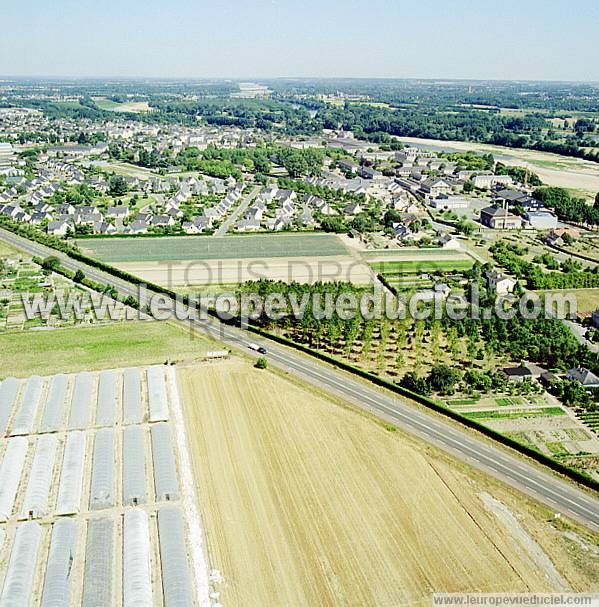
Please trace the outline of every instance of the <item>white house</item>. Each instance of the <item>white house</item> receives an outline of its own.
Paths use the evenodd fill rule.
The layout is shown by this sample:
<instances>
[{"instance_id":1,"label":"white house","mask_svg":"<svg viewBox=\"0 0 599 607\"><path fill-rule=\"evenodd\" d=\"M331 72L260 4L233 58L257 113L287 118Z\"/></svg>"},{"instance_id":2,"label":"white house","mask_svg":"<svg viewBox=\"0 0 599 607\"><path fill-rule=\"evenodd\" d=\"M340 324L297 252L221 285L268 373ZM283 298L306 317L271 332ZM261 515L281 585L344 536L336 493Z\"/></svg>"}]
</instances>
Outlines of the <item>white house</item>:
<instances>
[{"instance_id":1,"label":"white house","mask_svg":"<svg viewBox=\"0 0 599 607\"><path fill-rule=\"evenodd\" d=\"M495 290L498 295L505 295L512 292L516 286L516 282L497 270L492 270L486 273L487 282L489 287Z\"/></svg>"},{"instance_id":2,"label":"white house","mask_svg":"<svg viewBox=\"0 0 599 607\"><path fill-rule=\"evenodd\" d=\"M469 209L470 201L463 197L459 196L452 196L444 195L437 198L431 199L428 204L433 208L439 210L465 210Z\"/></svg>"}]
</instances>

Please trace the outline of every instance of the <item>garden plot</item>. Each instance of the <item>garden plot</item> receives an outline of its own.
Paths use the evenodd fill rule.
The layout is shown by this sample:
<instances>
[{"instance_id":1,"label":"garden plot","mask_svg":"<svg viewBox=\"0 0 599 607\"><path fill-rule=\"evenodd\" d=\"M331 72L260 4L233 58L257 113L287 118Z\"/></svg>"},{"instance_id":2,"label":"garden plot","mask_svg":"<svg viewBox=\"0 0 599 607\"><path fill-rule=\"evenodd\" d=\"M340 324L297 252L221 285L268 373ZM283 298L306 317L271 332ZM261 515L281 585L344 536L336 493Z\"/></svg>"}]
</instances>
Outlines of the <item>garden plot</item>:
<instances>
[{"instance_id":1,"label":"garden plot","mask_svg":"<svg viewBox=\"0 0 599 607\"><path fill-rule=\"evenodd\" d=\"M52 328L79 325L86 323L104 324L124 318L125 313L122 309L112 320L107 316L101 320L93 316L88 309L89 291L61 275L45 271L29 258L24 258L20 253L4 257L0 256L0 332L19 331L35 328ZM38 315L34 318L27 318L23 299L24 295L31 302L33 298L41 295L48 299L53 296L60 297L64 302L72 301L72 309L82 310L78 318L75 313L62 317L57 306L51 308L49 318L45 320Z\"/></svg>"},{"instance_id":2,"label":"garden plot","mask_svg":"<svg viewBox=\"0 0 599 607\"><path fill-rule=\"evenodd\" d=\"M446 404L466 417L477 421L520 442L568 465L582 470L599 479L599 438L584 422L565 408L554 404L548 395L533 395L521 396L505 395L503 396L479 398L475 397L447 400Z\"/></svg>"},{"instance_id":3,"label":"garden plot","mask_svg":"<svg viewBox=\"0 0 599 607\"><path fill-rule=\"evenodd\" d=\"M0 496L0 605L97 605L126 606L136 604L163 607L178 605L202 607L210 605L208 577L190 472L183 464L186 457L185 433L181 426L176 382L173 367L161 366L44 377L35 376L22 380L7 377L0 385Z\"/></svg>"}]
</instances>

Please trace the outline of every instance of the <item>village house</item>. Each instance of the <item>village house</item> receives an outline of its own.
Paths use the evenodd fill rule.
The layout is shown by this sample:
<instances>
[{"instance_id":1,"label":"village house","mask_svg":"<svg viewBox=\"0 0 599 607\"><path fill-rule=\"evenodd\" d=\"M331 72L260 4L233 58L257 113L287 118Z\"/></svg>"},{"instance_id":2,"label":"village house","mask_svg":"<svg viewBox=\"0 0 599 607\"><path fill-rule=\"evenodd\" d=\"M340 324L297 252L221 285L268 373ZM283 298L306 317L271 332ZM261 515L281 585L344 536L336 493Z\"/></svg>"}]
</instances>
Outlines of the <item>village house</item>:
<instances>
[{"instance_id":1,"label":"village house","mask_svg":"<svg viewBox=\"0 0 599 607\"><path fill-rule=\"evenodd\" d=\"M571 228L560 228L554 229L545 237L545 242L550 245L557 246L562 246L565 244L564 240L564 236L567 235L572 238L578 238L580 234L577 229Z\"/></svg>"},{"instance_id":2,"label":"village house","mask_svg":"<svg viewBox=\"0 0 599 607\"><path fill-rule=\"evenodd\" d=\"M348 204L344 209L344 214L347 215L351 216L355 216L361 213L363 209L359 203L351 202L353 203Z\"/></svg>"},{"instance_id":3,"label":"village house","mask_svg":"<svg viewBox=\"0 0 599 607\"><path fill-rule=\"evenodd\" d=\"M244 232L249 232L260 231L261 227L260 221L256 219L242 219L237 225L237 231Z\"/></svg>"},{"instance_id":4,"label":"village house","mask_svg":"<svg viewBox=\"0 0 599 607\"><path fill-rule=\"evenodd\" d=\"M482 174L474 175L471 179L475 187L479 189L489 189L494 186L498 184L505 185L511 185L513 182L513 178L508 175L496 175L489 173L484 173Z\"/></svg>"},{"instance_id":5,"label":"village house","mask_svg":"<svg viewBox=\"0 0 599 607\"><path fill-rule=\"evenodd\" d=\"M482 225L494 229L522 229L522 219L521 217L510 212L507 208L503 208L499 206L491 206L485 208L480 211L480 221Z\"/></svg>"},{"instance_id":6,"label":"village house","mask_svg":"<svg viewBox=\"0 0 599 607\"><path fill-rule=\"evenodd\" d=\"M567 371L566 378L571 381L577 381L585 388L591 389L592 388L599 388L599 377L598 377L588 369L583 367L579 367L574 369Z\"/></svg>"},{"instance_id":7,"label":"village house","mask_svg":"<svg viewBox=\"0 0 599 607\"><path fill-rule=\"evenodd\" d=\"M437 198L429 199L429 206L438 210L447 210L451 211L464 210L468 210L471 201L461 196L442 195Z\"/></svg>"},{"instance_id":8,"label":"village house","mask_svg":"<svg viewBox=\"0 0 599 607\"><path fill-rule=\"evenodd\" d=\"M55 236L62 237L66 236L69 232L73 230L73 225L66 221L63 220L59 221L52 221L48 223L47 230L48 234Z\"/></svg>"},{"instance_id":9,"label":"village house","mask_svg":"<svg viewBox=\"0 0 599 607\"><path fill-rule=\"evenodd\" d=\"M114 206L107 209L106 213L106 217L117 219L126 219L129 215L129 210L127 206Z\"/></svg>"},{"instance_id":10,"label":"village house","mask_svg":"<svg viewBox=\"0 0 599 607\"><path fill-rule=\"evenodd\" d=\"M370 167L365 166L361 166L358 170L358 175L364 179L370 180L382 177L382 173Z\"/></svg>"},{"instance_id":11,"label":"village house","mask_svg":"<svg viewBox=\"0 0 599 607\"><path fill-rule=\"evenodd\" d=\"M426 195L431 198L436 198L442 195L447 195L452 192L452 187L450 183L442 178L435 177L431 177L424 180L420 183L420 190Z\"/></svg>"},{"instance_id":12,"label":"village house","mask_svg":"<svg viewBox=\"0 0 599 607\"><path fill-rule=\"evenodd\" d=\"M513 292L517 282L495 269L493 270L486 272L485 276L487 280L488 287L494 290L497 295L505 295Z\"/></svg>"},{"instance_id":13,"label":"village house","mask_svg":"<svg viewBox=\"0 0 599 607\"><path fill-rule=\"evenodd\" d=\"M93 225L93 230L94 234L111 235L116 233L117 231L116 227L113 225L104 221L99 221Z\"/></svg>"},{"instance_id":14,"label":"village house","mask_svg":"<svg viewBox=\"0 0 599 607\"><path fill-rule=\"evenodd\" d=\"M357 173L359 166L357 162L347 159L341 159L338 163L339 168L343 171L348 173L353 174Z\"/></svg>"},{"instance_id":15,"label":"village house","mask_svg":"<svg viewBox=\"0 0 599 607\"><path fill-rule=\"evenodd\" d=\"M169 227L175 225L175 219L168 215L158 215L150 218L149 224L153 227Z\"/></svg>"},{"instance_id":16,"label":"village house","mask_svg":"<svg viewBox=\"0 0 599 607\"><path fill-rule=\"evenodd\" d=\"M123 234L132 234L134 235L139 234L146 234L148 231L148 225L146 221L141 219L136 219L123 229Z\"/></svg>"}]
</instances>

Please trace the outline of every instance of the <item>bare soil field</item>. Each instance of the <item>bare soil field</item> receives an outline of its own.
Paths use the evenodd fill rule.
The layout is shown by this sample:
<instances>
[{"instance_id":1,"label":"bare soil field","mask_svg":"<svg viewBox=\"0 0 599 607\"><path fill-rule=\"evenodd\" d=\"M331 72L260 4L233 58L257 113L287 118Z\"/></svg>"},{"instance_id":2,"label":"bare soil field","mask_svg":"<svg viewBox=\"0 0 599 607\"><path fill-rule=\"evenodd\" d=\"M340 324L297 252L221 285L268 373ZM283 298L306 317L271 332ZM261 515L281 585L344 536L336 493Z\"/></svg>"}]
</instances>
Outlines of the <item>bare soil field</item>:
<instances>
[{"instance_id":1,"label":"bare soil field","mask_svg":"<svg viewBox=\"0 0 599 607\"><path fill-rule=\"evenodd\" d=\"M388 606L428 604L433 591L544 591L565 589L588 590L599 583L598 563L591 546L595 539L561 519L551 523L552 514L398 431L390 431L366 415L347 408L274 373L252 368L248 362L234 361L178 368L178 376L211 567L221 571L220 601L230 607L303 606Z\"/></svg>"},{"instance_id":2,"label":"bare soil field","mask_svg":"<svg viewBox=\"0 0 599 607\"><path fill-rule=\"evenodd\" d=\"M367 265L347 255L329 257L283 257L243 259L216 259L158 262L126 262L113 264L121 269L151 282L174 288L228 284L234 284L264 278L289 282L294 281L311 284L318 281L349 281L355 284L372 284L372 274Z\"/></svg>"},{"instance_id":3,"label":"bare soil field","mask_svg":"<svg viewBox=\"0 0 599 607\"><path fill-rule=\"evenodd\" d=\"M444 149L459 151L478 151L493 154L500 161L507 165L525 167L536 173L545 184L578 190L592 196L599 191L599 164L589 161L550 153L524 149L515 149L506 147L470 142L447 141L416 138L402 138L401 141L409 144L437 146Z\"/></svg>"}]
</instances>

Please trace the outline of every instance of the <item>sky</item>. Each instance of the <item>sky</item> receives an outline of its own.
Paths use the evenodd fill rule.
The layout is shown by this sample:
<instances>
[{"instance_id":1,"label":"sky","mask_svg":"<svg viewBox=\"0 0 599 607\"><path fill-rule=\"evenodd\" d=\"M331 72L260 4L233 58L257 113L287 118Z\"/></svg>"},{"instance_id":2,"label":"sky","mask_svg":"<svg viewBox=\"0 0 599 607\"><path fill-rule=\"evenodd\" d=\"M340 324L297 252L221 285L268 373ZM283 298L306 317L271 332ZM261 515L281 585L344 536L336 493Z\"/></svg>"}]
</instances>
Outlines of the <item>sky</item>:
<instances>
[{"instance_id":1,"label":"sky","mask_svg":"<svg viewBox=\"0 0 599 607\"><path fill-rule=\"evenodd\" d=\"M591 0L212 0L0 0L0 75L11 76L230 78L305 77L365 77L599 81L599 1Z\"/></svg>"}]
</instances>

